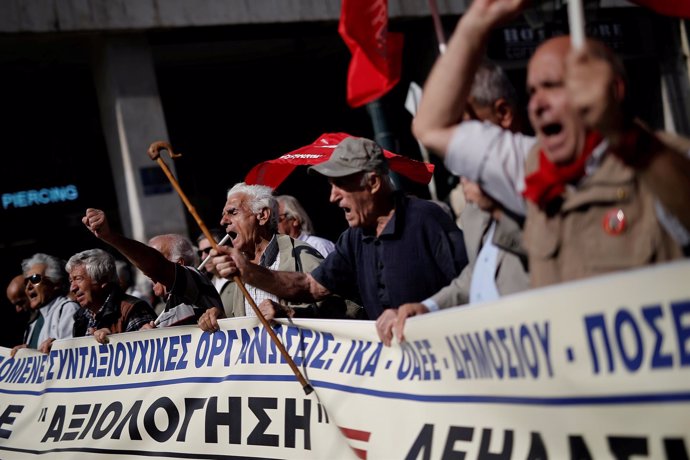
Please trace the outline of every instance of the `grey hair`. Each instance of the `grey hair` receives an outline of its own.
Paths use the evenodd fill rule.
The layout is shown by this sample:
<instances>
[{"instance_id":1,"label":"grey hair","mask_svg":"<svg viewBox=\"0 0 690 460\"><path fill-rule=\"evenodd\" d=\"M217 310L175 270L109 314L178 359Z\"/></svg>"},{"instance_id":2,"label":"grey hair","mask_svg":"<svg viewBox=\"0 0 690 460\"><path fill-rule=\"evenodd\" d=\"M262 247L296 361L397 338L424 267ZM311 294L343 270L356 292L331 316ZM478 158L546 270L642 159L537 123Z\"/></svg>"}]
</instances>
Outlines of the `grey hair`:
<instances>
[{"instance_id":1,"label":"grey hair","mask_svg":"<svg viewBox=\"0 0 690 460\"><path fill-rule=\"evenodd\" d=\"M501 67L488 59L484 59L475 74L473 84L470 93L470 97L479 105L483 107L489 106L502 97L514 109L517 105L517 99L516 90Z\"/></svg>"},{"instance_id":2,"label":"grey hair","mask_svg":"<svg viewBox=\"0 0 690 460\"><path fill-rule=\"evenodd\" d=\"M70 273L76 266L84 266L85 270L91 279L96 283L107 282L118 282L115 260L113 256L107 252L101 249L90 249L75 254L67 261L66 270Z\"/></svg>"},{"instance_id":3,"label":"grey hair","mask_svg":"<svg viewBox=\"0 0 690 460\"><path fill-rule=\"evenodd\" d=\"M167 240L168 259L176 264L181 259L186 266L197 266L199 262L195 247L189 238L179 234L164 234L151 238L150 242L154 240L159 239Z\"/></svg>"},{"instance_id":4,"label":"grey hair","mask_svg":"<svg viewBox=\"0 0 690 460\"><path fill-rule=\"evenodd\" d=\"M394 192L397 188L390 174L381 172L373 171L364 172L361 177L360 182L360 186L364 187L373 175L377 175L381 178L383 186Z\"/></svg>"},{"instance_id":5,"label":"grey hair","mask_svg":"<svg viewBox=\"0 0 690 460\"><path fill-rule=\"evenodd\" d=\"M227 193L227 198L235 194L241 193L246 195L249 199L247 205L252 213L258 214L265 208L270 209L269 229L272 233L276 233L278 226L278 203L276 199L273 195L273 189L267 186L261 185L249 185L243 182L234 185Z\"/></svg>"},{"instance_id":6,"label":"grey hair","mask_svg":"<svg viewBox=\"0 0 690 460\"><path fill-rule=\"evenodd\" d=\"M314 233L313 224L306 211L295 197L290 195L281 195L276 197L277 201L283 204L286 217L291 217L297 219L300 223L301 232L306 235L310 235Z\"/></svg>"},{"instance_id":7,"label":"grey hair","mask_svg":"<svg viewBox=\"0 0 690 460\"><path fill-rule=\"evenodd\" d=\"M39 264L45 265L46 267L44 275L54 284L66 287L66 274L64 270L64 261L54 256L43 253L37 253L29 258L23 260L21 264L24 275L30 270L32 266Z\"/></svg>"}]
</instances>

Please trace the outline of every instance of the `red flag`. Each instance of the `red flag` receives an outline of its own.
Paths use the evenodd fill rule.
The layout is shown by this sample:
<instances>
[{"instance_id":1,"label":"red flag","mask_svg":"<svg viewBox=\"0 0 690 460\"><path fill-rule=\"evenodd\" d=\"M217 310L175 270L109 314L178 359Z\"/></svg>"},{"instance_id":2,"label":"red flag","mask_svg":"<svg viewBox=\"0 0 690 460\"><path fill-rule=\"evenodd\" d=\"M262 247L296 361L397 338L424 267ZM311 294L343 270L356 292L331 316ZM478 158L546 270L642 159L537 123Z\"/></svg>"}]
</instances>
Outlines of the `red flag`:
<instances>
[{"instance_id":1,"label":"red flag","mask_svg":"<svg viewBox=\"0 0 690 460\"><path fill-rule=\"evenodd\" d=\"M347 102L352 107L358 107L379 98L388 92L400 80L402 57L403 35L399 33L388 33L387 0L342 0L339 33L352 53L352 57L348 71Z\"/></svg>"},{"instance_id":2,"label":"red flag","mask_svg":"<svg viewBox=\"0 0 690 460\"><path fill-rule=\"evenodd\" d=\"M268 160L258 164L249 171L245 178L246 184L261 184L275 188L283 182L298 165L313 165L321 163L329 159L336 146L344 139L351 136L345 133L327 133L322 135L313 143L297 149L272 160ZM390 169L416 182L426 184L430 182L434 169L434 165L417 161L388 151L384 149L383 153L387 160Z\"/></svg>"},{"instance_id":3,"label":"red flag","mask_svg":"<svg viewBox=\"0 0 690 460\"><path fill-rule=\"evenodd\" d=\"M660 14L690 19L690 0L631 0L637 4L646 7Z\"/></svg>"}]
</instances>

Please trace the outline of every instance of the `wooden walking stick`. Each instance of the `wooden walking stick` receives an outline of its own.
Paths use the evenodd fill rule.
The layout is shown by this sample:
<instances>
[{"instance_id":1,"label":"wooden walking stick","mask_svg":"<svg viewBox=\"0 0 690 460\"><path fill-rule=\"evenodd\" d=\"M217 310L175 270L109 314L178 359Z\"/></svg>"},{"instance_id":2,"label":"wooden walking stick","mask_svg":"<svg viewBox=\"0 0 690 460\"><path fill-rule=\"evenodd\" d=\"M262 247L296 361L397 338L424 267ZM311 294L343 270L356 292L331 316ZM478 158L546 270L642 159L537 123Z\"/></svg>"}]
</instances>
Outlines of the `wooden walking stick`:
<instances>
[{"instance_id":1,"label":"wooden walking stick","mask_svg":"<svg viewBox=\"0 0 690 460\"><path fill-rule=\"evenodd\" d=\"M218 244L208 229L183 191L167 165L160 156L160 150L167 150L171 158L178 158L181 154L175 154L170 144L164 141L158 141L151 144L148 150L148 154L151 159L157 162L164 172L200 228L205 236L211 244L213 249L218 250ZM259 309L254 300L249 293L239 276L234 275L233 280L240 289L245 298L266 330L282 356L287 362L306 394L313 392L313 388L305 378Z\"/></svg>"}]
</instances>

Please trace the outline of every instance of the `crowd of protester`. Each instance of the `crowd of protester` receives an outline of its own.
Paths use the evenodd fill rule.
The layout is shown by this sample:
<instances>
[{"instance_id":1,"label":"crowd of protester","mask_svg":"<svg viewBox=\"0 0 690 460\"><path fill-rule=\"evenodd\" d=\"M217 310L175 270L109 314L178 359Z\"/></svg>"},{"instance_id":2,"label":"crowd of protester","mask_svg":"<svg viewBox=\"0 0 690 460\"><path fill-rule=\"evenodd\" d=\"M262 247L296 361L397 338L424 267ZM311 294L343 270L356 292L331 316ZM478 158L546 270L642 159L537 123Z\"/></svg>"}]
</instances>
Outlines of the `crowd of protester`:
<instances>
[{"instance_id":1,"label":"crowd of protester","mask_svg":"<svg viewBox=\"0 0 690 460\"><path fill-rule=\"evenodd\" d=\"M624 66L604 44L589 39L582 50L572 51L568 36L546 40L533 54L527 68L528 117L535 136L525 134L515 91L501 68L483 58L490 30L519 14L522 2L503 0L474 0L458 23L446 50L431 70L413 127L413 134L459 178L465 205L457 221L435 203L397 191L381 147L367 138L349 137L337 145L328 161L309 168L311 173L330 183L330 203L341 208L348 226L335 243L315 236L312 221L297 200L260 185L237 184L229 189L219 225L211 234L216 243L229 234L229 243L215 248L205 234L198 237L195 246L185 235L158 235L145 244L126 237L111 229L104 211L89 208L82 219L87 230L114 250L89 249L75 254L66 263L46 254L29 255L7 287L7 297L26 328L13 353L25 346L47 352L55 339L90 335L103 344L111 334L194 323L207 332L219 329L218 319L257 315L236 282L240 278L267 320L286 316L375 320L378 334L385 345L404 338L405 318L472 303L488 302L520 291L681 258L690 252L690 141L654 131L629 116ZM155 296L148 297L132 289L128 263L150 278Z\"/></svg>"}]
</instances>

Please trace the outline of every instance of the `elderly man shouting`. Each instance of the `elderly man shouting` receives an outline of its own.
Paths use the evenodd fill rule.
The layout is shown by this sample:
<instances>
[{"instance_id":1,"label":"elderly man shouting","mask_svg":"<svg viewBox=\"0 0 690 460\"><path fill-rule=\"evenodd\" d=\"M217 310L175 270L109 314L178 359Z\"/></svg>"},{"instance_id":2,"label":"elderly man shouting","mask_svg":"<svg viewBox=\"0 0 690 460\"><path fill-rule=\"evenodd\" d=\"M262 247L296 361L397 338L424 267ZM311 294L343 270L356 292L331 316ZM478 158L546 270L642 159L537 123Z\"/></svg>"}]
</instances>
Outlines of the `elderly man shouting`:
<instances>
[{"instance_id":1,"label":"elderly man shouting","mask_svg":"<svg viewBox=\"0 0 690 460\"><path fill-rule=\"evenodd\" d=\"M353 137L343 140L334 151L329 161L310 168L315 172L328 177L331 185L330 201L341 208L350 227L340 236L335 249L311 274L294 272L267 270L238 249L222 249L224 255L216 258L216 263L223 277L239 272L246 282L285 299L305 301L319 300L332 293L351 299L361 299L369 319L378 319L377 327L395 319L395 311L390 309L407 302L423 300L447 284L458 275L467 262L462 233L447 214L438 206L428 201L407 197L395 192L388 176L388 166L381 148L371 140ZM291 312L276 304L272 304L272 308L265 311L267 317ZM213 329L215 324L201 325Z\"/></svg>"},{"instance_id":2,"label":"elderly man shouting","mask_svg":"<svg viewBox=\"0 0 690 460\"><path fill-rule=\"evenodd\" d=\"M306 243L278 233L278 203L272 193L272 189L266 186L238 183L229 190L220 223L232 237L231 241L234 248L252 263L269 270L275 270L301 272L310 272L322 262L323 258L315 249ZM232 308L225 311L227 317L255 316L253 310L234 281L227 289L231 289ZM278 302L279 297L249 283L246 286L248 292L257 304L266 309L271 305L271 301ZM217 319L223 317L223 311L215 307L204 314L199 323L203 330L217 330ZM326 305L322 306L324 310L316 311L316 305L295 305L303 316L331 316L345 313L325 311Z\"/></svg>"}]
</instances>

